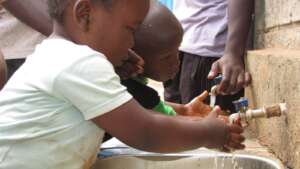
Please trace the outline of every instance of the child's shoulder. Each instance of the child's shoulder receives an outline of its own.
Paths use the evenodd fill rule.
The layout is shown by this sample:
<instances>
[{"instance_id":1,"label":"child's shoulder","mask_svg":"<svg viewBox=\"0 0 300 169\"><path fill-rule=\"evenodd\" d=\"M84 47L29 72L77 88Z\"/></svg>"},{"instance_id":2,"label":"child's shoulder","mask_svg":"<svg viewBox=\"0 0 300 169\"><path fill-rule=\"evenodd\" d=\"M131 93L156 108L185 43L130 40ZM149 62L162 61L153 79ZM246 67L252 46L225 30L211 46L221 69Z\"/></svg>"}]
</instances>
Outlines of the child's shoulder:
<instances>
[{"instance_id":1,"label":"child's shoulder","mask_svg":"<svg viewBox=\"0 0 300 169\"><path fill-rule=\"evenodd\" d=\"M50 63L56 64L56 65L58 69L60 65L62 68L67 67L71 67L75 65L88 65L101 64L102 66L103 67L108 68L113 68L112 64L108 61L104 54L101 53L96 51L85 45L81 45L75 44L75 43L65 39L57 38L53 38L51 39L47 39L42 42L36 49L36 52L33 54L36 55L35 59L39 60L47 64L52 64Z\"/></svg>"},{"instance_id":2,"label":"child's shoulder","mask_svg":"<svg viewBox=\"0 0 300 169\"><path fill-rule=\"evenodd\" d=\"M98 55L102 57L107 58L101 53L96 51L85 45L80 45L68 40L60 38L50 38L52 39L47 39L42 42L39 48L41 49L39 50L44 50L50 53L54 53L60 57L63 57L65 54L68 59L70 59L79 57L83 57L91 55ZM71 55L72 57L68 56Z\"/></svg>"},{"instance_id":3,"label":"child's shoulder","mask_svg":"<svg viewBox=\"0 0 300 169\"><path fill-rule=\"evenodd\" d=\"M106 75L115 76L114 69L112 65L103 54L93 50L87 46L81 45L76 44L67 40L61 39L45 39L41 44L37 46L33 54L27 57L26 61L21 72L28 74L28 73L32 74L36 78L47 79L47 84L50 78L50 82L53 83L58 79L62 77L65 78L79 76L89 77L93 76L94 77L101 75Z\"/></svg>"}]
</instances>

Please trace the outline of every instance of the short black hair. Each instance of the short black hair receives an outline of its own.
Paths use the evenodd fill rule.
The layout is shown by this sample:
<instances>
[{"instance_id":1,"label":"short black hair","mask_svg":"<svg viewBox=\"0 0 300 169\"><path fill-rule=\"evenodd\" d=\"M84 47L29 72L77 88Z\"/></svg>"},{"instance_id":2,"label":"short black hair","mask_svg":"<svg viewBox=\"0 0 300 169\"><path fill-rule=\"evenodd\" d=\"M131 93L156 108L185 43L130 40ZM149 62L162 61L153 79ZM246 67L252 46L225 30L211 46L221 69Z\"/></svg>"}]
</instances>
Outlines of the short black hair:
<instances>
[{"instance_id":1,"label":"short black hair","mask_svg":"<svg viewBox=\"0 0 300 169\"><path fill-rule=\"evenodd\" d=\"M63 18L64 12L68 5L70 1L71 0L49 0L47 1L48 5L48 10L50 17L60 23L64 22L63 21ZM114 0L91 0L91 2L96 3L100 3L106 7L111 7L112 5Z\"/></svg>"}]
</instances>

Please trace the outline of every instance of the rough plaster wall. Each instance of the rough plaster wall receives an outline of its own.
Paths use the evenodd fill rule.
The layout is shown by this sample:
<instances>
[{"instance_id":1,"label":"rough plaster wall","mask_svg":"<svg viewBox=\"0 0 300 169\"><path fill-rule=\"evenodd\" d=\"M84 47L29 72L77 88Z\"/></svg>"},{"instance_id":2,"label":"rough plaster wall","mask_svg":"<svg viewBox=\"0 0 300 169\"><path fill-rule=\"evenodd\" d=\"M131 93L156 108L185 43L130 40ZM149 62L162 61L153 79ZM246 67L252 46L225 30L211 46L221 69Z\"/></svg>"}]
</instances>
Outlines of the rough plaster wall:
<instances>
[{"instance_id":1,"label":"rough plaster wall","mask_svg":"<svg viewBox=\"0 0 300 169\"><path fill-rule=\"evenodd\" d=\"M269 48L279 48L300 49L300 0L256 0L255 11L255 18L256 22L255 25L255 37L254 35L255 43L255 47L260 49Z\"/></svg>"},{"instance_id":2,"label":"rough plaster wall","mask_svg":"<svg viewBox=\"0 0 300 169\"><path fill-rule=\"evenodd\" d=\"M248 69L253 76L253 81L251 86L246 89L246 97L250 99L250 107L257 108L275 103L284 102L288 102L289 114L279 118L255 120L251 124L251 128L256 134L261 143L269 147L271 151L272 151L289 166L295 169L300 169L300 92L300 51L285 50L279 49L270 49L266 50L249 52L247 59L247 65Z\"/></svg>"}]
</instances>

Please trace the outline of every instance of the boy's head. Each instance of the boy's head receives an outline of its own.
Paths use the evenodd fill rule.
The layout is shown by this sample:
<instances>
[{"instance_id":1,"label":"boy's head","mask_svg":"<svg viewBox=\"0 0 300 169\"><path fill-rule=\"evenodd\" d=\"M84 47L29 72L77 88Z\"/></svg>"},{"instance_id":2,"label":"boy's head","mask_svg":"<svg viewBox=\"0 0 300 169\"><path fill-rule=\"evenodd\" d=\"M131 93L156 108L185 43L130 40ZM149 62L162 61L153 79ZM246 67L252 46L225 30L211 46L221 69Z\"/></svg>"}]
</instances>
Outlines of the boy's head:
<instances>
[{"instance_id":1,"label":"boy's head","mask_svg":"<svg viewBox=\"0 0 300 169\"><path fill-rule=\"evenodd\" d=\"M127 54L128 49L134 45L133 35L138 26L141 24L148 11L149 5L149 0L48 0L49 10L49 14L54 20L54 34L62 36L76 43L86 45L97 51L101 52L107 56L108 60L110 60L115 67L121 64Z\"/></svg>"},{"instance_id":2,"label":"boy's head","mask_svg":"<svg viewBox=\"0 0 300 169\"><path fill-rule=\"evenodd\" d=\"M180 23L172 13L172 12L155 0L151 0L149 12L146 17L144 21L140 27L136 32L135 37L135 46L133 47L134 51L140 55L145 61L145 68L144 75L155 80L160 81L165 81L170 79L174 77L178 70L179 66L178 53L178 49L182 39L183 34L183 30Z\"/></svg>"}]
</instances>

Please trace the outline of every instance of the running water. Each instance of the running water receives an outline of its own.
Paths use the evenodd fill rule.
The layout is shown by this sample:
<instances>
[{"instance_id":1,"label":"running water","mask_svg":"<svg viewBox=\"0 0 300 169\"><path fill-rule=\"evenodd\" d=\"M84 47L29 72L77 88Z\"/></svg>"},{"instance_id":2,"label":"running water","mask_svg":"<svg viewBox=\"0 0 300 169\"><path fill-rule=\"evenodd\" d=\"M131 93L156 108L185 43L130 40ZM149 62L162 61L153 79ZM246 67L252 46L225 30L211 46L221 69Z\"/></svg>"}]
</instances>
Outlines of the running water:
<instances>
[{"instance_id":1,"label":"running water","mask_svg":"<svg viewBox=\"0 0 300 169\"><path fill-rule=\"evenodd\" d=\"M214 163L214 169L218 169L218 152L216 150L215 154Z\"/></svg>"},{"instance_id":2,"label":"running water","mask_svg":"<svg viewBox=\"0 0 300 169\"><path fill-rule=\"evenodd\" d=\"M214 163L213 169L242 169L244 168L240 166L238 160L237 156L233 153L232 153L228 156L224 155L219 152L215 152Z\"/></svg>"},{"instance_id":3,"label":"running water","mask_svg":"<svg viewBox=\"0 0 300 169\"><path fill-rule=\"evenodd\" d=\"M232 155L231 159L232 157L231 162L233 166L233 169L243 169L243 167L240 167L238 161L237 159L236 161L236 157L233 151L231 154Z\"/></svg>"},{"instance_id":4,"label":"running water","mask_svg":"<svg viewBox=\"0 0 300 169\"><path fill-rule=\"evenodd\" d=\"M221 164L221 169L225 169L225 162L226 156L223 156Z\"/></svg>"}]
</instances>

